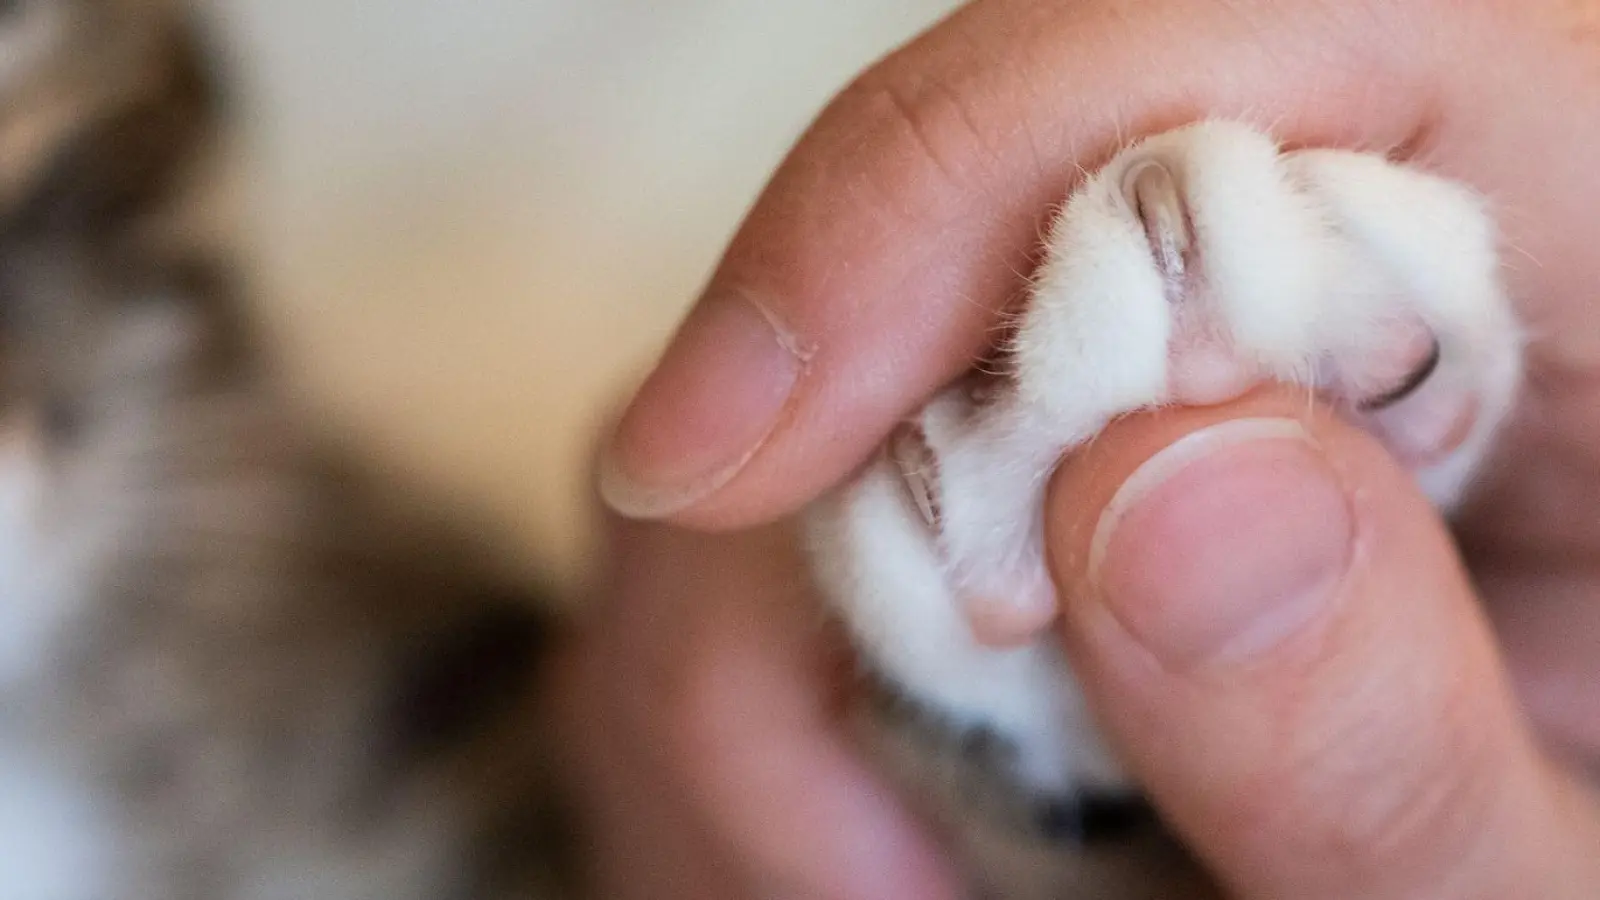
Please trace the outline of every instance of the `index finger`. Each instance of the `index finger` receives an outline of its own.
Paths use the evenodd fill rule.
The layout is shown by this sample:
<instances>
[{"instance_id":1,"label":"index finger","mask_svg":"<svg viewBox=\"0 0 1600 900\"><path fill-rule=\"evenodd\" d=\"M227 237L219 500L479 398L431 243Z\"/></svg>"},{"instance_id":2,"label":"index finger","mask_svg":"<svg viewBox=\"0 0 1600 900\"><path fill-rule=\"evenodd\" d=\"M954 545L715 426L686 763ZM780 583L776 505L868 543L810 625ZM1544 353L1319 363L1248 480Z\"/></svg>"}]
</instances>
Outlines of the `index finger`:
<instances>
[{"instance_id":1,"label":"index finger","mask_svg":"<svg viewBox=\"0 0 1600 900\"><path fill-rule=\"evenodd\" d=\"M1046 217L1081 172L1110 156L1124 140L1212 114L1255 122L1292 143L1398 150L1418 145L1437 116L1437 74L1460 68L1459 43L1439 31L1465 25L1460 3L1434 17L1430 3L1227 0L1139 3L1099 0L1066 4L992 0L968 5L866 73L837 97L786 159L739 231L708 286L622 420L603 468L601 485L609 504L625 514L717 529L748 526L793 512L858 465L900 418L981 355L1000 309L1023 291Z\"/></svg>"}]
</instances>

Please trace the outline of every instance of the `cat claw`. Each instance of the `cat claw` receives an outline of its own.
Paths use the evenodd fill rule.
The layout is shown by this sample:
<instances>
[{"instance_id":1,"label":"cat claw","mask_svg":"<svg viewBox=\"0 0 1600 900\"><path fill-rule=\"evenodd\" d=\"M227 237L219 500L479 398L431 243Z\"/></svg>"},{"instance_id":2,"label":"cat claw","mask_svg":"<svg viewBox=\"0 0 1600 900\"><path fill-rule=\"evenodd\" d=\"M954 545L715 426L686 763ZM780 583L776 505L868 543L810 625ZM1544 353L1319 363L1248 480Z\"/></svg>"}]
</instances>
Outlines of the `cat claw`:
<instances>
[{"instance_id":1,"label":"cat claw","mask_svg":"<svg viewBox=\"0 0 1600 900\"><path fill-rule=\"evenodd\" d=\"M1142 223L1156 263L1169 287L1169 298L1180 289L1187 269L1187 256L1194 243L1193 227L1182 193L1171 170L1161 162L1152 159L1140 162L1126 172L1123 182L1123 194L1131 209Z\"/></svg>"}]
</instances>

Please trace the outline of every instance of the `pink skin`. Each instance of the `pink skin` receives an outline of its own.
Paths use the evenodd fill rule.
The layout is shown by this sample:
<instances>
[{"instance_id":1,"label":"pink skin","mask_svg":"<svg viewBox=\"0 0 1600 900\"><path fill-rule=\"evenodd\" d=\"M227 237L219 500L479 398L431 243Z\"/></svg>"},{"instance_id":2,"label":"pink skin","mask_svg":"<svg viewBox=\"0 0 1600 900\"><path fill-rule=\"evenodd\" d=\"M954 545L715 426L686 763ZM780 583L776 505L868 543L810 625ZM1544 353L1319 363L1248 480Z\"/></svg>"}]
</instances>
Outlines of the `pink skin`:
<instances>
[{"instance_id":1,"label":"pink skin","mask_svg":"<svg viewBox=\"0 0 1600 900\"><path fill-rule=\"evenodd\" d=\"M1388 447L1402 463L1413 469L1437 463L1460 447L1470 434L1477 420L1478 399L1470 394L1445 388L1430 390L1431 385L1423 385L1414 396L1408 398L1404 409L1384 409L1371 414L1363 424Z\"/></svg>"},{"instance_id":2,"label":"pink skin","mask_svg":"<svg viewBox=\"0 0 1600 900\"><path fill-rule=\"evenodd\" d=\"M1172 404L1183 406L1214 406L1237 399L1262 382L1260 373L1237 359L1235 354L1220 341L1208 338L1191 339L1184 336L1175 341L1169 357L1168 393Z\"/></svg>"},{"instance_id":3,"label":"pink skin","mask_svg":"<svg viewBox=\"0 0 1600 900\"><path fill-rule=\"evenodd\" d=\"M1025 645L1035 640L1056 618L1059 612L1059 602L1053 589L1046 583L1041 590L1027 591L1002 597L970 597L965 599L965 610L974 635L980 644L999 649Z\"/></svg>"}]
</instances>

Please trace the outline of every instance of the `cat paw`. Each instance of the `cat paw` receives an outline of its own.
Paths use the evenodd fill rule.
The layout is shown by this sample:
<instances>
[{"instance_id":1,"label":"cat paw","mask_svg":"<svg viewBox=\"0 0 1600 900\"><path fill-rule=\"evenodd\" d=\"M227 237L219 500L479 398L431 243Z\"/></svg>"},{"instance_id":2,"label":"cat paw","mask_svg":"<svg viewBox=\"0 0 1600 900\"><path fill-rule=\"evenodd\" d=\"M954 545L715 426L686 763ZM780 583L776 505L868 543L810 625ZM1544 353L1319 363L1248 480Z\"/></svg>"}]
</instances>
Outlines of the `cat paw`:
<instances>
[{"instance_id":1,"label":"cat paw","mask_svg":"<svg viewBox=\"0 0 1600 900\"><path fill-rule=\"evenodd\" d=\"M1521 333L1499 281L1496 235L1482 200L1465 187L1370 154L1328 150L1285 151L1267 136L1238 124L1206 122L1146 139L1121 152L1073 193L1047 236L1044 262L993 374L952 385L899 427L880 455L852 482L818 505L809 520L817 579L875 672L959 729L986 728L1010 747L1010 775L1042 796L1069 795L1086 785L1119 783L1114 762L1097 739L1054 642L1039 637L1059 605L1042 553L1044 486L1060 457L1126 412L1168 404L1223 403L1268 380L1302 385L1381 439L1414 473L1431 500L1446 510L1459 500L1514 399L1521 366Z\"/></svg>"}]
</instances>

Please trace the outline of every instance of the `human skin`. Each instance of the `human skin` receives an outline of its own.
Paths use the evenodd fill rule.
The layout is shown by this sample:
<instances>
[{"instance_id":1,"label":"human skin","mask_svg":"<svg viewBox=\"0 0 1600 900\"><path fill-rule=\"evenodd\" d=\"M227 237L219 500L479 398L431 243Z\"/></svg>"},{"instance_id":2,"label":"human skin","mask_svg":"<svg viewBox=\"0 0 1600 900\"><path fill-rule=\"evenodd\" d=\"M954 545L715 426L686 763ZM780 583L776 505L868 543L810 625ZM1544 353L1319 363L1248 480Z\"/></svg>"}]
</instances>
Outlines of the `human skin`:
<instances>
[{"instance_id":1,"label":"human skin","mask_svg":"<svg viewBox=\"0 0 1600 900\"><path fill-rule=\"evenodd\" d=\"M642 522L611 521L609 571L592 623L562 671L584 783L609 840L600 860L613 897L944 898L956 890L936 845L853 752L837 718L843 679L785 519L860 463L896 421L982 352L1000 309L1022 291L1043 221L1079 176L1131 138L1212 114L1265 125L1290 143L1383 150L1480 188L1491 199L1505 234L1508 285L1532 333L1527 390L1479 493L1452 536L1379 447L1294 394L1269 391L1231 406L1130 418L1061 467L1048 504L1053 568L1068 604L1061 632L1104 724L1172 824L1239 897L1406 896L1426 885L1439 896L1585 896L1599 880L1600 821L1574 768L1600 758L1600 566L1600 308L1589 295L1600 279L1600 185L1589 150L1600 145L1600 14L1590 2L1038 1L988 0L971 4L861 77L817 120L755 206L701 300L618 425L600 468L606 499ZM1235 446L1123 516L1102 569L1090 574L1082 542L1127 474L1184 434L1236 418L1301 420L1313 441L1297 451L1273 442ZM1271 551L1194 522L1228 510L1215 499L1220 483L1325 504L1321 531L1262 514L1252 527L1283 539ZM1222 561L1270 589L1259 602L1207 596L1201 575ZM1158 536L1178 564L1140 568L1118 562ZM1307 563L1287 575L1264 566L1287 559Z\"/></svg>"}]
</instances>

